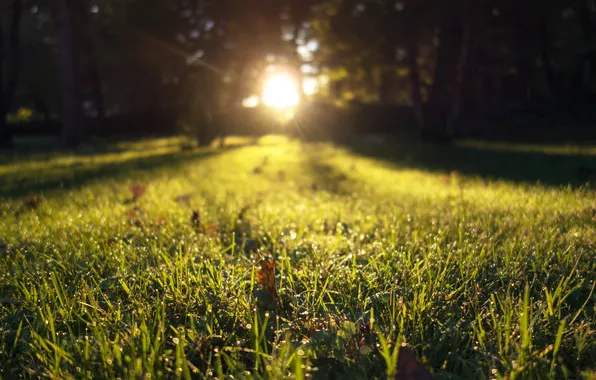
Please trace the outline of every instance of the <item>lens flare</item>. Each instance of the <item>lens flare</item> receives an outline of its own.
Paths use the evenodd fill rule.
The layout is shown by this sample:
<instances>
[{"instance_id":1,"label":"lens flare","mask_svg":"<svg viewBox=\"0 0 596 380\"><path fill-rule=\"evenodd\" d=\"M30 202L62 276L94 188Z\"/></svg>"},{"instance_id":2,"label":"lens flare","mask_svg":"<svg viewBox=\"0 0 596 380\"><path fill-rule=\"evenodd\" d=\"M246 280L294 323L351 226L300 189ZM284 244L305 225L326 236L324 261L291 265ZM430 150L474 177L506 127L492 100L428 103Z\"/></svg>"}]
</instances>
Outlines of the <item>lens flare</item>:
<instances>
[{"instance_id":1,"label":"lens flare","mask_svg":"<svg viewBox=\"0 0 596 380\"><path fill-rule=\"evenodd\" d=\"M247 97L242 100L242 104L244 108L253 108L258 106L260 102L260 100L258 96L254 95Z\"/></svg>"},{"instance_id":2,"label":"lens flare","mask_svg":"<svg viewBox=\"0 0 596 380\"><path fill-rule=\"evenodd\" d=\"M296 82L289 74L276 74L271 76L265 81L262 99L263 103L267 106L282 109L292 107L298 105L300 97Z\"/></svg>"}]
</instances>

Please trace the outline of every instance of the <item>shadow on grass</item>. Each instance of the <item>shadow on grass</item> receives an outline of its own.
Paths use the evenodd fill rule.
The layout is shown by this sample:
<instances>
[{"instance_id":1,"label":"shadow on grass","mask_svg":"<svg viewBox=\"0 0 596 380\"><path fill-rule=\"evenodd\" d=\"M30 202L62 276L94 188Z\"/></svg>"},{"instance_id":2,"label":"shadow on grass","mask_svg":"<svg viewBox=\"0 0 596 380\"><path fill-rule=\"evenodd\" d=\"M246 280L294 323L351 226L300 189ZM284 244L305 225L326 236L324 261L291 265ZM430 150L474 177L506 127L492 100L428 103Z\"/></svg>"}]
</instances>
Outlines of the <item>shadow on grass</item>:
<instances>
[{"instance_id":1,"label":"shadow on grass","mask_svg":"<svg viewBox=\"0 0 596 380\"><path fill-rule=\"evenodd\" d=\"M91 182L104 179L115 179L128 177L133 172L173 168L200 159L205 159L235 149L242 148L242 144L217 149L213 148L197 150L155 151L142 155L123 157L117 160L104 162L86 161L73 161L65 163L20 170L15 172L0 173L0 197L21 197L34 194L50 192L60 189L74 189L82 187ZM24 163L32 162L23 158ZM77 155L73 157L81 157Z\"/></svg>"},{"instance_id":2,"label":"shadow on grass","mask_svg":"<svg viewBox=\"0 0 596 380\"><path fill-rule=\"evenodd\" d=\"M455 171L468 176L476 176L492 180L502 180L530 184L540 183L549 186L569 185L575 187L596 185L596 148L568 149L553 147L550 150L539 146L517 146L504 144L489 146L472 143L467 144L439 145L428 143L412 137L388 137L384 139L363 139L344 142L343 146L353 153L389 162L400 167L421 169L433 172L448 173Z\"/></svg>"}]
</instances>

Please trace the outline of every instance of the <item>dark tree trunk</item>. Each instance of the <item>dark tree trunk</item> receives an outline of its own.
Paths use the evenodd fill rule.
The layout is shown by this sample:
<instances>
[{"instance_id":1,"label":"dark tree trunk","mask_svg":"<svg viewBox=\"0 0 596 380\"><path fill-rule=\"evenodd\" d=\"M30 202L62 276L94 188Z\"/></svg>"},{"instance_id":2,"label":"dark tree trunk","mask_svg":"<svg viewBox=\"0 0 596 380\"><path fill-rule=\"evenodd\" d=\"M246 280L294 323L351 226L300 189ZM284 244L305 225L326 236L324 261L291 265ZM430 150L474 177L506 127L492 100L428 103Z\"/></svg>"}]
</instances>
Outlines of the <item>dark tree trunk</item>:
<instances>
[{"instance_id":1,"label":"dark tree trunk","mask_svg":"<svg viewBox=\"0 0 596 380\"><path fill-rule=\"evenodd\" d=\"M10 139L6 117L7 115L7 108L5 104L3 87L4 79L4 63L6 54L5 53L2 19L0 16L0 146L4 145L10 142Z\"/></svg>"},{"instance_id":2,"label":"dark tree trunk","mask_svg":"<svg viewBox=\"0 0 596 380\"><path fill-rule=\"evenodd\" d=\"M550 33L548 29L548 25L546 5L544 2L540 2L538 11L539 19L540 52L548 89L552 95L558 95L560 90L552 62L550 58L549 50L552 46L552 43Z\"/></svg>"},{"instance_id":3,"label":"dark tree trunk","mask_svg":"<svg viewBox=\"0 0 596 380\"><path fill-rule=\"evenodd\" d=\"M190 103L192 109L189 109L189 115L195 115L195 117L191 117L191 122L197 130L197 137L199 145L204 146L209 146L217 136L218 131L216 130L215 119L215 115L217 107L217 100L218 96L215 92L222 90L216 87L215 83L218 74L209 72L204 74L199 84L200 88L195 89L198 93L196 97L199 101L197 105ZM198 118L196 117L198 113Z\"/></svg>"},{"instance_id":4,"label":"dark tree trunk","mask_svg":"<svg viewBox=\"0 0 596 380\"><path fill-rule=\"evenodd\" d=\"M58 62L60 78L61 78L62 106L61 118L62 124L62 134L63 142L68 146L75 146L80 143L87 137L82 123L80 97L78 78L78 67L76 51L75 34L75 23L73 15L73 10L69 0L53 0L53 10L57 33L58 45Z\"/></svg>"},{"instance_id":5,"label":"dark tree trunk","mask_svg":"<svg viewBox=\"0 0 596 380\"><path fill-rule=\"evenodd\" d=\"M104 95L102 89L102 85L101 74L98 65L98 58L93 37L91 30L91 22L88 11L85 7L85 3L80 0L72 2L74 7L73 12L75 16L75 28L78 32L78 42L77 46L80 46L86 59L86 67L84 67L91 91L91 96L97 112L97 120L102 124L105 120L105 106Z\"/></svg>"},{"instance_id":6,"label":"dark tree trunk","mask_svg":"<svg viewBox=\"0 0 596 380\"><path fill-rule=\"evenodd\" d=\"M395 78L395 72L393 66L387 67L381 66L381 70L379 90L379 99L380 103L385 104L391 104L393 101L393 94Z\"/></svg>"},{"instance_id":7,"label":"dark tree trunk","mask_svg":"<svg viewBox=\"0 0 596 380\"><path fill-rule=\"evenodd\" d=\"M416 120L417 123L420 129L424 129L424 123L423 102L421 90L420 73L417 59L419 54L418 49L418 41L413 38L409 38L407 44L407 51L409 71L410 93L413 104Z\"/></svg>"},{"instance_id":8,"label":"dark tree trunk","mask_svg":"<svg viewBox=\"0 0 596 380\"><path fill-rule=\"evenodd\" d=\"M97 119L102 125L105 121L105 104L104 95L102 89L102 84L101 75L99 69L97 65L97 60L95 55L93 55L90 70L90 79L92 91L92 95L95 106L97 113Z\"/></svg>"},{"instance_id":9,"label":"dark tree trunk","mask_svg":"<svg viewBox=\"0 0 596 380\"><path fill-rule=\"evenodd\" d=\"M532 95L532 68L531 59L527 56L532 53L530 51L532 44L531 38L528 34L528 25L535 25L532 21L528 19L532 14L532 2L529 0L524 1L517 1L516 12L514 16L514 33L516 52L516 64L522 88L524 89L524 93L520 95L527 101Z\"/></svg>"},{"instance_id":10,"label":"dark tree trunk","mask_svg":"<svg viewBox=\"0 0 596 380\"><path fill-rule=\"evenodd\" d=\"M0 24L0 145L5 145L11 142L11 134L6 119L9 111L12 106L20 72L20 61L21 57L20 40L20 28L22 12L22 0L13 0L12 7L12 13L9 36L8 53L5 52L5 48L3 43L2 26ZM4 81L3 70L4 62L6 62L7 71L6 88L2 88Z\"/></svg>"},{"instance_id":11,"label":"dark tree trunk","mask_svg":"<svg viewBox=\"0 0 596 380\"><path fill-rule=\"evenodd\" d=\"M448 135L453 135L453 127L460 115L462 99L462 88L465 80L466 68L468 60L471 36L471 24L467 22L464 30L460 54L458 61L452 101L451 108L446 128Z\"/></svg>"},{"instance_id":12,"label":"dark tree trunk","mask_svg":"<svg viewBox=\"0 0 596 380\"><path fill-rule=\"evenodd\" d=\"M596 74L596 48L594 45L594 38L593 34L594 30L594 24L590 15L592 13L587 0L584 0L580 9L580 23L583 34L584 46L583 52L578 59L571 76L571 95L576 99L585 99L585 95L590 93L590 83L584 82L584 71L587 65L589 67L590 73L589 71L590 81Z\"/></svg>"},{"instance_id":13,"label":"dark tree trunk","mask_svg":"<svg viewBox=\"0 0 596 380\"><path fill-rule=\"evenodd\" d=\"M425 123L423 133L423 137L432 141L442 142L451 140L449 128L453 118L454 101L458 101L458 93L462 83L458 83L464 76L458 75L462 60L467 56L466 26L468 22L469 0L462 0L455 4L450 3L442 9L443 15L439 37L440 41L437 53L435 76L428 104Z\"/></svg>"},{"instance_id":14,"label":"dark tree trunk","mask_svg":"<svg viewBox=\"0 0 596 380\"><path fill-rule=\"evenodd\" d=\"M42 98L36 96L35 101L35 107L38 112L42 114L44 124L49 124L51 121L50 113L48 107L46 103Z\"/></svg>"}]
</instances>

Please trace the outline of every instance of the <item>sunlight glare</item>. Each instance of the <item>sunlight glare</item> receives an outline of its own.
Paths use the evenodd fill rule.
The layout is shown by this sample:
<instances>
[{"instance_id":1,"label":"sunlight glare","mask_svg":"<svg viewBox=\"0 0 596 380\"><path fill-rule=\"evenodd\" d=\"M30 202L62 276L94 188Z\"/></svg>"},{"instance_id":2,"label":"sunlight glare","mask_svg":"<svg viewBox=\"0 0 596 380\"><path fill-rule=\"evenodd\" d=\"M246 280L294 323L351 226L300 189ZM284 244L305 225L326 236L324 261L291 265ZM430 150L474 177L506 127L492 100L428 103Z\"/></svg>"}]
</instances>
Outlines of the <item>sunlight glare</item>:
<instances>
[{"instance_id":1,"label":"sunlight glare","mask_svg":"<svg viewBox=\"0 0 596 380\"><path fill-rule=\"evenodd\" d=\"M244 108L252 108L257 107L260 103L260 99L257 95L254 95L247 97L242 100L242 104Z\"/></svg>"},{"instance_id":2,"label":"sunlight glare","mask_svg":"<svg viewBox=\"0 0 596 380\"><path fill-rule=\"evenodd\" d=\"M292 78L289 74L283 74L275 74L271 76L265 81L262 99L264 104L268 106L281 109L291 107L298 105L300 97L296 82Z\"/></svg>"},{"instance_id":3,"label":"sunlight glare","mask_svg":"<svg viewBox=\"0 0 596 380\"><path fill-rule=\"evenodd\" d=\"M307 95L312 95L316 93L318 89L318 83L316 78L310 77L306 77L308 78L304 78L303 83L304 94Z\"/></svg>"}]
</instances>

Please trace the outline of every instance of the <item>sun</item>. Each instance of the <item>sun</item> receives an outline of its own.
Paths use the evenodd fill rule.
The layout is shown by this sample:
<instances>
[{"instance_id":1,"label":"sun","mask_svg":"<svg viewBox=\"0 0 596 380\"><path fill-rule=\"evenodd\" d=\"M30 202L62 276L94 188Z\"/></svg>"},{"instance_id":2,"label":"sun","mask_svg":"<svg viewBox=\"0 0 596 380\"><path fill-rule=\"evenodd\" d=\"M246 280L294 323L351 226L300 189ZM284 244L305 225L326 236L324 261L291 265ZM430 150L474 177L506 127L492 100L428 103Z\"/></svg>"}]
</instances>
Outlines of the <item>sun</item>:
<instances>
[{"instance_id":1,"label":"sun","mask_svg":"<svg viewBox=\"0 0 596 380\"><path fill-rule=\"evenodd\" d=\"M298 86L296 82L291 75L284 73L277 73L271 75L265 80L263 90L262 100L265 105L276 108L281 109L293 107L298 105L300 98Z\"/></svg>"}]
</instances>

